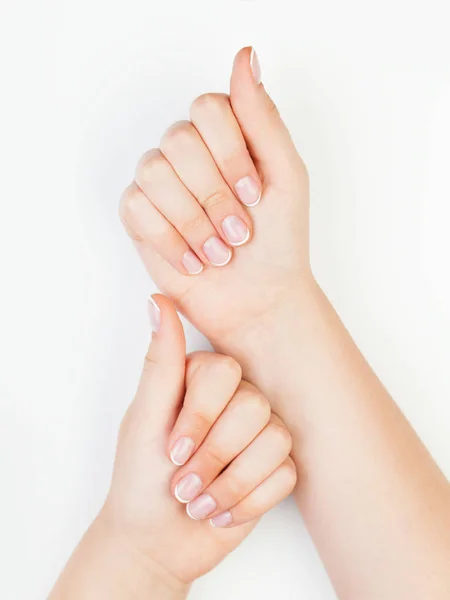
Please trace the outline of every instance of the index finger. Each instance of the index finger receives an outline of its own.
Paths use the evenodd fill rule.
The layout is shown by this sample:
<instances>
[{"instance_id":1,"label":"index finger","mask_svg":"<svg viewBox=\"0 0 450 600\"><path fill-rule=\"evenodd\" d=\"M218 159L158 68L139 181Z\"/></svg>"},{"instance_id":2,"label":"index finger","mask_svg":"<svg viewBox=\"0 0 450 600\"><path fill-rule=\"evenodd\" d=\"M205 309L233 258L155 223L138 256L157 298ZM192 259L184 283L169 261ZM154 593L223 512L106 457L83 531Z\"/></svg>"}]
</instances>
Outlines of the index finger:
<instances>
[{"instance_id":1,"label":"index finger","mask_svg":"<svg viewBox=\"0 0 450 600\"><path fill-rule=\"evenodd\" d=\"M233 396L240 383L242 374L240 366L235 360L230 357L210 352L198 352L188 358L186 373L186 392L183 405L168 440L168 450L171 461L178 466L184 465L201 444L214 424Z\"/></svg>"}]
</instances>

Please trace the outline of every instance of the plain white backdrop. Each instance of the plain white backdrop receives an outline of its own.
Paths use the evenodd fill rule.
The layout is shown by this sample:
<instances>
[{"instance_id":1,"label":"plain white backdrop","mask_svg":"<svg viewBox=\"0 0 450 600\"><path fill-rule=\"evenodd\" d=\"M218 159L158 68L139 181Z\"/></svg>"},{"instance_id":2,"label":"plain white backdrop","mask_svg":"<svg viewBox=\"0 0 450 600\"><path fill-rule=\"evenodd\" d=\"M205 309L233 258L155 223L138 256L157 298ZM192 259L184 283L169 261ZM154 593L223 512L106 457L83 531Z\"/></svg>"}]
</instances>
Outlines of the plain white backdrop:
<instances>
[{"instance_id":1,"label":"plain white backdrop","mask_svg":"<svg viewBox=\"0 0 450 600\"><path fill-rule=\"evenodd\" d=\"M155 144L171 121L187 117L189 104L196 95L208 91L226 91L234 53L243 45L254 45L259 54L266 86L275 99L308 166L312 184L312 258L316 275L363 351L446 474L450 476L450 176L450 44L447 0L312 1L166 2L149 0L1 1L0 192L1 319L0 432L0 597L5 600L43 600L64 563L103 501L108 487L118 424L134 392L149 337L145 298L154 290L118 221L117 204L122 189L131 179L137 158ZM292 502L288 501L265 517L253 535L213 572L194 585L192 599L301 598L327 600L335 598L320 560ZM190 349L208 346L199 334L188 327Z\"/></svg>"}]
</instances>

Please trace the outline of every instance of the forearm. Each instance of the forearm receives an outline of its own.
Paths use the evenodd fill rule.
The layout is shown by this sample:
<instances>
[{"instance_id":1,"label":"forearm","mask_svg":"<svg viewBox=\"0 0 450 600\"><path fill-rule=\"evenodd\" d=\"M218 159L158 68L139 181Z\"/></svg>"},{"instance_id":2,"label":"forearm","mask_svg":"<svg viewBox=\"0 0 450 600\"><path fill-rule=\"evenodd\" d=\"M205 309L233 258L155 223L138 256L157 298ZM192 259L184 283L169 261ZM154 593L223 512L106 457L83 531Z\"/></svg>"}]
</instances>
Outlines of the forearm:
<instances>
[{"instance_id":1,"label":"forearm","mask_svg":"<svg viewBox=\"0 0 450 600\"><path fill-rule=\"evenodd\" d=\"M155 564L150 564L147 558L139 554L135 548L131 548L121 536L120 540L102 519L96 519L84 536L69 561L50 595L49 600L120 600L186 600L189 586L182 585Z\"/></svg>"},{"instance_id":2,"label":"forearm","mask_svg":"<svg viewBox=\"0 0 450 600\"><path fill-rule=\"evenodd\" d=\"M450 591L450 493L448 483L406 420L363 358L320 289L313 283L273 319L273 314L263 328L249 331L233 344L233 352L243 365L247 376L271 398L275 411L285 420L294 436L294 456L300 476L295 497L339 595L346 600L447 598Z\"/></svg>"}]
</instances>

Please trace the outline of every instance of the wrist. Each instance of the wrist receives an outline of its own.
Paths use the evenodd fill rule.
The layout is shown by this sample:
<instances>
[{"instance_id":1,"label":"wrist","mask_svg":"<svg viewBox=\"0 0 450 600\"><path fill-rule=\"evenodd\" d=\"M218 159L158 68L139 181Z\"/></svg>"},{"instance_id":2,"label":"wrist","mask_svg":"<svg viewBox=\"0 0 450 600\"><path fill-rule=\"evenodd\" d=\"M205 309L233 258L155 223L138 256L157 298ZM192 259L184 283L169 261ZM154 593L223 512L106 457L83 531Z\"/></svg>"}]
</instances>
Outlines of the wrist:
<instances>
[{"instance_id":1,"label":"wrist","mask_svg":"<svg viewBox=\"0 0 450 600\"><path fill-rule=\"evenodd\" d=\"M156 597L160 600L183 600L187 597L189 585L177 579L149 558L141 553L138 548L124 533L120 531L100 512L84 536L71 558L48 600L77 600L81 598L88 600L149 600Z\"/></svg>"},{"instance_id":2,"label":"wrist","mask_svg":"<svg viewBox=\"0 0 450 600\"><path fill-rule=\"evenodd\" d=\"M327 300L312 274L303 276L279 293L276 301L272 301L271 308L261 315L240 327L238 331L234 330L229 332L217 339L210 340L217 351L230 355L238 359L244 371L246 377L252 373L252 379L262 377L267 369L271 372L276 369L282 368L288 356L297 355L307 349L317 327L317 322L324 319L323 314L326 310L326 306L332 310Z\"/></svg>"},{"instance_id":3,"label":"wrist","mask_svg":"<svg viewBox=\"0 0 450 600\"><path fill-rule=\"evenodd\" d=\"M327 367L342 350L350 338L330 303L312 275L303 278L279 299L274 309L233 335L228 336L213 344L215 348L236 358L243 368L244 377L258 387L269 399L273 409L288 425L294 438L301 433L304 409L308 403L318 406L321 401L316 389L316 382L326 376Z\"/></svg>"},{"instance_id":4,"label":"wrist","mask_svg":"<svg viewBox=\"0 0 450 600\"><path fill-rule=\"evenodd\" d=\"M139 545L105 516L103 508L93 525L97 530L102 547L109 550L111 558L111 567L116 570L116 578L124 591L123 597L135 600L149 600L156 597L162 600L183 600L187 597L190 585L177 578L140 550Z\"/></svg>"}]
</instances>

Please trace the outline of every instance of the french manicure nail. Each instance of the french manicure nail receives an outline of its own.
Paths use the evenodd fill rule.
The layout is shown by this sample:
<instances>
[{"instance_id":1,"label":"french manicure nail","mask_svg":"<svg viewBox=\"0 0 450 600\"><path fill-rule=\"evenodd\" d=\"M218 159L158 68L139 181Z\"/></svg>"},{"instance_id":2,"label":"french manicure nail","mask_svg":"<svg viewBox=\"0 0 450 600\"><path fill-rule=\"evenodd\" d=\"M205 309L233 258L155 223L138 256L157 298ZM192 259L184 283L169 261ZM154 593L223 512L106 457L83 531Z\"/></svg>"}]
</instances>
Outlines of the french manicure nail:
<instances>
[{"instance_id":1,"label":"french manicure nail","mask_svg":"<svg viewBox=\"0 0 450 600\"><path fill-rule=\"evenodd\" d=\"M200 491L202 487L202 483L200 477L194 473L190 473L179 481L175 488L174 494L178 501L183 503L187 503L194 499Z\"/></svg>"},{"instance_id":2,"label":"french manicure nail","mask_svg":"<svg viewBox=\"0 0 450 600\"><path fill-rule=\"evenodd\" d=\"M189 503L186 508L187 513L192 519L197 520L204 519L216 509L217 505L214 499L208 494L202 494L192 502Z\"/></svg>"},{"instance_id":3,"label":"french manicure nail","mask_svg":"<svg viewBox=\"0 0 450 600\"><path fill-rule=\"evenodd\" d=\"M246 176L241 179L235 184L235 189L238 196L242 203L247 206L250 207L256 206L259 202L261 198L261 192L260 188L258 184L251 176Z\"/></svg>"},{"instance_id":4,"label":"french manicure nail","mask_svg":"<svg viewBox=\"0 0 450 600\"><path fill-rule=\"evenodd\" d=\"M225 527L232 523L232 516L230 512L228 511L224 511L226 512L221 513L210 519L210 522L212 526L217 527Z\"/></svg>"},{"instance_id":5,"label":"french manicure nail","mask_svg":"<svg viewBox=\"0 0 450 600\"><path fill-rule=\"evenodd\" d=\"M161 321L161 312L159 308L154 299L150 296L148 300L148 313L151 327L153 332L158 332L160 327Z\"/></svg>"},{"instance_id":6,"label":"french manicure nail","mask_svg":"<svg viewBox=\"0 0 450 600\"><path fill-rule=\"evenodd\" d=\"M225 236L230 244L234 246L239 246L245 244L248 240L250 236L250 232L246 224L241 218L234 215L230 215L223 220L222 225L222 229Z\"/></svg>"},{"instance_id":7,"label":"french manicure nail","mask_svg":"<svg viewBox=\"0 0 450 600\"><path fill-rule=\"evenodd\" d=\"M255 48L252 48L250 58L250 65L254 79L256 84L260 84L261 80L261 70L260 65L257 54L254 49Z\"/></svg>"},{"instance_id":8,"label":"french manicure nail","mask_svg":"<svg viewBox=\"0 0 450 600\"><path fill-rule=\"evenodd\" d=\"M195 444L194 440L188 437L183 436L178 439L173 446L170 453L170 457L173 463L178 466L185 464L190 457L194 448Z\"/></svg>"},{"instance_id":9,"label":"french manicure nail","mask_svg":"<svg viewBox=\"0 0 450 600\"><path fill-rule=\"evenodd\" d=\"M184 253L182 260L182 263L188 273L192 275L196 275L200 273L203 269L203 265L199 258L191 251L189 250Z\"/></svg>"},{"instance_id":10,"label":"french manicure nail","mask_svg":"<svg viewBox=\"0 0 450 600\"><path fill-rule=\"evenodd\" d=\"M220 238L213 236L206 241L203 246L203 250L208 259L213 266L224 266L230 261L232 256L232 252Z\"/></svg>"}]
</instances>

